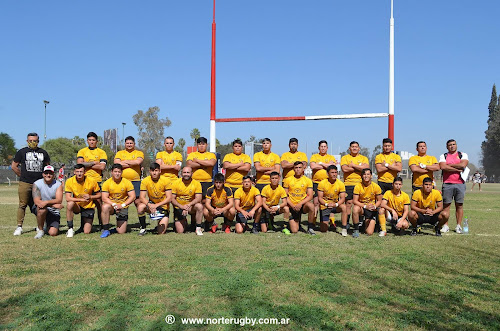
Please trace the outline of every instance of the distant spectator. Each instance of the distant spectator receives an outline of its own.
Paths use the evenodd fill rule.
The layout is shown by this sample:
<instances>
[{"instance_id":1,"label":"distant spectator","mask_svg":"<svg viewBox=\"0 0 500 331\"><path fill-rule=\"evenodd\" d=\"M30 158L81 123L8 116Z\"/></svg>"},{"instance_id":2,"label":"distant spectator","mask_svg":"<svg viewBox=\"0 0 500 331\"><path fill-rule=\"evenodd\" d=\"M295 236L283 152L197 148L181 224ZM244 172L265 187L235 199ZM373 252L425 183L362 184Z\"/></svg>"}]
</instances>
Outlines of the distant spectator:
<instances>
[{"instance_id":1,"label":"distant spectator","mask_svg":"<svg viewBox=\"0 0 500 331\"><path fill-rule=\"evenodd\" d=\"M480 193L481 191L481 186L482 180L483 180L485 176L484 177L478 172L480 171L476 171L474 175L472 177L473 184L471 190L472 192L475 185L478 184L479 188Z\"/></svg>"}]
</instances>

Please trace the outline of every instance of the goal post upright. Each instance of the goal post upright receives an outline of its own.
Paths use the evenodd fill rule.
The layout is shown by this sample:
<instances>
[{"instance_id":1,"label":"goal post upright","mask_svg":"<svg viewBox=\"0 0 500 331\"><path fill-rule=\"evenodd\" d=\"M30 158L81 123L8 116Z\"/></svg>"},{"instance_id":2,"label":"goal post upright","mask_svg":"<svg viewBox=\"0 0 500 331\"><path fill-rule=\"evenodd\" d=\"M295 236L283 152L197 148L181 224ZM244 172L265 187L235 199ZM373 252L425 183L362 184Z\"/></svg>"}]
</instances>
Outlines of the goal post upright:
<instances>
[{"instance_id":1,"label":"goal post upright","mask_svg":"<svg viewBox=\"0 0 500 331\"><path fill-rule=\"evenodd\" d=\"M388 112L388 136L393 142L393 151L395 143L394 138L394 28L393 5L393 0L391 0L391 6L390 29L390 55L389 74L389 100L388 105L389 103Z\"/></svg>"},{"instance_id":2,"label":"goal post upright","mask_svg":"<svg viewBox=\"0 0 500 331\"><path fill-rule=\"evenodd\" d=\"M215 153L216 151L216 100L215 96L216 72L216 33L215 10L215 0L213 0L213 11L212 34L212 41L211 64L211 83L210 106L210 152Z\"/></svg>"}]
</instances>

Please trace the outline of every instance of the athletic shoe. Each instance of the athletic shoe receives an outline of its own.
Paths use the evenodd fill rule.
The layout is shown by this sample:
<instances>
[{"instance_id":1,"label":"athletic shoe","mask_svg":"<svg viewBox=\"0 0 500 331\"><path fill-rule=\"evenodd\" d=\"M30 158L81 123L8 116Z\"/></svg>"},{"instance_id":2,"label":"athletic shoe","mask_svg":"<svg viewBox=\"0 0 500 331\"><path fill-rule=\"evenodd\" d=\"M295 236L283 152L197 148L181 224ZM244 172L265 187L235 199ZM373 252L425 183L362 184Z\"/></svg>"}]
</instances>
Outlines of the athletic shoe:
<instances>
[{"instance_id":1,"label":"athletic shoe","mask_svg":"<svg viewBox=\"0 0 500 331\"><path fill-rule=\"evenodd\" d=\"M260 231L256 228L253 228L251 232L253 234L258 234L259 232Z\"/></svg>"},{"instance_id":2,"label":"athletic shoe","mask_svg":"<svg viewBox=\"0 0 500 331\"><path fill-rule=\"evenodd\" d=\"M105 238L111 235L110 231L108 230L102 230L102 235L101 233L100 238Z\"/></svg>"},{"instance_id":3,"label":"athletic shoe","mask_svg":"<svg viewBox=\"0 0 500 331\"><path fill-rule=\"evenodd\" d=\"M13 234L15 236L20 236L22 234L23 230L21 226L18 226L15 230Z\"/></svg>"},{"instance_id":4,"label":"athletic shoe","mask_svg":"<svg viewBox=\"0 0 500 331\"><path fill-rule=\"evenodd\" d=\"M316 235L316 234L313 228L310 228L306 231L311 235Z\"/></svg>"},{"instance_id":5,"label":"athletic shoe","mask_svg":"<svg viewBox=\"0 0 500 331\"><path fill-rule=\"evenodd\" d=\"M33 237L36 239L41 239L44 235L46 233L42 230L37 229L36 235Z\"/></svg>"},{"instance_id":6,"label":"athletic shoe","mask_svg":"<svg viewBox=\"0 0 500 331\"><path fill-rule=\"evenodd\" d=\"M75 229L72 228L68 229L66 236L68 238L72 238L74 235L74 230Z\"/></svg>"},{"instance_id":7,"label":"athletic shoe","mask_svg":"<svg viewBox=\"0 0 500 331\"><path fill-rule=\"evenodd\" d=\"M355 238L359 238L360 234L359 230L354 230L353 235L351 235Z\"/></svg>"},{"instance_id":8,"label":"athletic shoe","mask_svg":"<svg viewBox=\"0 0 500 331\"><path fill-rule=\"evenodd\" d=\"M201 236L203 235L201 228L202 227L196 227L196 232L195 230L196 234L196 235Z\"/></svg>"},{"instance_id":9,"label":"athletic shoe","mask_svg":"<svg viewBox=\"0 0 500 331\"><path fill-rule=\"evenodd\" d=\"M214 222L211 227L210 232L212 233L216 233L218 226L218 224Z\"/></svg>"},{"instance_id":10,"label":"athletic shoe","mask_svg":"<svg viewBox=\"0 0 500 331\"><path fill-rule=\"evenodd\" d=\"M348 234L347 229L343 228L345 229L342 229L342 235L343 237L347 237Z\"/></svg>"},{"instance_id":11,"label":"athletic shoe","mask_svg":"<svg viewBox=\"0 0 500 331\"><path fill-rule=\"evenodd\" d=\"M350 229L350 225L348 222L346 225L346 230L349 230Z\"/></svg>"},{"instance_id":12,"label":"athletic shoe","mask_svg":"<svg viewBox=\"0 0 500 331\"><path fill-rule=\"evenodd\" d=\"M437 225L435 228L435 235L439 237L440 237L442 236L441 231L438 227Z\"/></svg>"},{"instance_id":13,"label":"athletic shoe","mask_svg":"<svg viewBox=\"0 0 500 331\"><path fill-rule=\"evenodd\" d=\"M441 231L442 233L446 233L449 232L449 226L447 225L443 225Z\"/></svg>"},{"instance_id":14,"label":"athletic shoe","mask_svg":"<svg viewBox=\"0 0 500 331\"><path fill-rule=\"evenodd\" d=\"M458 234L462 234L463 232L462 228L461 226L457 224L456 229L455 227L455 232Z\"/></svg>"},{"instance_id":15,"label":"athletic shoe","mask_svg":"<svg viewBox=\"0 0 500 331\"><path fill-rule=\"evenodd\" d=\"M286 235L290 235L292 233L286 228L285 228L281 231Z\"/></svg>"},{"instance_id":16,"label":"athletic shoe","mask_svg":"<svg viewBox=\"0 0 500 331\"><path fill-rule=\"evenodd\" d=\"M383 237L387 235L387 232L385 231L380 231L379 233L379 237Z\"/></svg>"},{"instance_id":17,"label":"athletic shoe","mask_svg":"<svg viewBox=\"0 0 500 331\"><path fill-rule=\"evenodd\" d=\"M141 228L138 235L140 236L144 236L147 232L147 229L145 229Z\"/></svg>"}]
</instances>

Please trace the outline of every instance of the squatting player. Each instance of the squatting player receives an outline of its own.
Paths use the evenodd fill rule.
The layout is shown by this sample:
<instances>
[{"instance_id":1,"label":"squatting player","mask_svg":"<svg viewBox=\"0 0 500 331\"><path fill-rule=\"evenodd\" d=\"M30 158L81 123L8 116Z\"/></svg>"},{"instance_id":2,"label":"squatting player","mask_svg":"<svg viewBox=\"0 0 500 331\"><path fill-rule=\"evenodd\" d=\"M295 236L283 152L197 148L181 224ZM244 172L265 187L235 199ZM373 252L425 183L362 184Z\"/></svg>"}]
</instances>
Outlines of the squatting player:
<instances>
[{"instance_id":1,"label":"squatting player","mask_svg":"<svg viewBox=\"0 0 500 331\"><path fill-rule=\"evenodd\" d=\"M182 170L182 177L175 181L172 186L172 204L174 207L175 228L177 233L184 233L187 226L187 216L191 214L191 222L193 225L193 216L196 224L196 234L199 236L203 235L202 230L203 209L202 200L202 185L196 180L192 178L193 173L191 167L186 166Z\"/></svg>"},{"instance_id":2,"label":"squatting player","mask_svg":"<svg viewBox=\"0 0 500 331\"><path fill-rule=\"evenodd\" d=\"M231 233L231 223L234 219L236 212L234 205L234 200L232 190L228 187L224 185L224 175L219 173L214 176L214 185L208 189L205 201L205 207L203 211L204 217L206 221L210 226L210 232L215 233L217 229L217 224L214 220L219 217L223 217L224 221L223 220L222 230L226 233Z\"/></svg>"},{"instance_id":3,"label":"squatting player","mask_svg":"<svg viewBox=\"0 0 500 331\"><path fill-rule=\"evenodd\" d=\"M393 182L391 190L386 191L383 195L381 206L379 213L379 220L386 218L392 225L393 229L396 229L397 233L402 234L404 230L408 229L410 224L408 220L410 201L408 194L402 191L403 181L401 177L396 177Z\"/></svg>"},{"instance_id":4,"label":"squatting player","mask_svg":"<svg viewBox=\"0 0 500 331\"><path fill-rule=\"evenodd\" d=\"M371 169L367 168L362 170L362 182L357 184L354 189L353 194L354 195L353 202L354 206L353 211L353 221L355 229L353 233L353 237L359 237L359 219L363 214L365 218L364 224L365 232L368 235L372 235L374 231L379 207L382 201L382 194L380 186L372 181L372 174ZM380 223L381 230L379 236L386 236L386 231L385 218Z\"/></svg>"},{"instance_id":5,"label":"squatting player","mask_svg":"<svg viewBox=\"0 0 500 331\"><path fill-rule=\"evenodd\" d=\"M338 172L336 165L330 165L327 169L328 178L321 181L318 186L318 199L320 206L321 216L320 232L327 232L331 215L331 214L341 212L342 236L347 237L347 231L346 227L347 221L347 209L345 204L346 194L344 184L337 178Z\"/></svg>"},{"instance_id":6,"label":"squatting player","mask_svg":"<svg viewBox=\"0 0 500 331\"><path fill-rule=\"evenodd\" d=\"M236 233L240 234L244 232L248 226L247 224L248 220L254 219L252 233L259 233L259 225L261 214L262 199L259 190L252 185L252 180L251 176L245 176L243 179L241 188L237 189L234 195L235 208L237 213L236 218L236 223L235 227Z\"/></svg>"},{"instance_id":7,"label":"squatting player","mask_svg":"<svg viewBox=\"0 0 500 331\"><path fill-rule=\"evenodd\" d=\"M285 189L279 184L280 176L278 172L271 172L270 177L271 184L265 186L261 191L263 202L263 208L262 212L261 223L260 222L262 232L267 232L269 223L270 229L274 230L274 217L282 213L284 220L290 219L289 218L290 213L287 200L287 195ZM281 204L279 203L281 198Z\"/></svg>"}]
</instances>

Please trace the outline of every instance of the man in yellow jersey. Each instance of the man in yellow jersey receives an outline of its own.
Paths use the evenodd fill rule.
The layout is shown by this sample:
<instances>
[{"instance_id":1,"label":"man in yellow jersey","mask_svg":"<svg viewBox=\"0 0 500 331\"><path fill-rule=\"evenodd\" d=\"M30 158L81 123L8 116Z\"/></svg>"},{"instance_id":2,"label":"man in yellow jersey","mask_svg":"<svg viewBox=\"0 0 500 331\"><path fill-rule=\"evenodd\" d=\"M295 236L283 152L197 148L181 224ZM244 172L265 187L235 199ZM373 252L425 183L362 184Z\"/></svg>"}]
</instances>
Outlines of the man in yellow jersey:
<instances>
[{"instance_id":1,"label":"man in yellow jersey","mask_svg":"<svg viewBox=\"0 0 500 331\"><path fill-rule=\"evenodd\" d=\"M225 176L226 187L227 186L232 190L233 194L238 188L242 187L242 181L243 177L247 175L251 168L251 161L250 157L242 152L242 141L239 139L237 139L232 142L233 153L226 154L223 160L223 167L226 171Z\"/></svg>"},{"instance_id":2,"label":"man in yellow jersey","mask_svg":"<svg viewBox=\"0 0 500 331\"><path fill-rule=\"evenodd\" d=\"M337 178L338 174L338 169L335 165L331 165L326 169L328 178L321 181L318 186L318 199L320 206L321 213L320 215L321 219L320 230L322 232L328 232L329 223L333 213L341 213L342 236L347 237L347 231L346 227L347 221L347 211L345 203L346 194L344 184Z\"/></svg>"},{"instance_id":3,"label":"man in yellow jersey","mask_svg":"<svg viewBox=\"0 0 500 331\"><path fill-rule=\"evenodd\" d=\"M260 225L260 230L263 232L267 232L269 223L269 229L274 230L274 217L278 215L283 214L284 221L285 220L289 219L290 212L287 200L287 194L284 188L279 184L280 176L279 172L274 171L269 174L271 183L267 185L261 190L261 194L263 201L263 207ZM281 204L279 203L281 198Z\"/></svg>"},{"instance_id":4,"label":"man in yellow jersey","mask_svg":"<svg viewBox=\"0 0 500 331\"><path fill-rule=\"evenodd\" d=\"M223 217L224 221L222 229L226 234L231 232L231 223L234 219L236 212L234 205L234 200L232 190L224 185L224 175L219 173L214 176L214 185L207 190L205 205L203 212L206 222L210 227L210 232L215 233L217 229L217 224L214 220L219 217Z\"/></svg>"},{"instance_id":5,"label":"man in yellow jersey","mask_svg":"<svg viewBox=\"0 0 500 331\"><path fill-rule=\"evenodd\" d=\"M413 236L421 233L421 224L428 223L435 226L435 236L441 236L441 227L448 221L449 215L448 211L443 210L443 201L441 193L433 188L432 178L427 177L423 179L423 187L413 193L411 203L411 210L409 216L410 221L413 225L413 229L411 235Z\"/></svg>"},{"instance_id":6,"label":"man in yellow jersey","mask_svg":"<svg viewBox=\"0 0 500 331\"><path fill-rule=\"evenodd\" d=\"M295 161L293 170L294 175L285 179L283 185L288 196L287 202L291 213L289 223L290 231L295 234L299 231L302 214L307 213L308 215L308 233L315 236L314 225L314 218L313 189L312 180L303 175L304 171L304 164L300 161Z\"/></svg>"},{"instance_id":7,"label":"man in yellow jersey","mask_svg":"<svg viewBox=\"0 0 500 331\"><path fill-rule=\"evenodd\" d=\"M81 214L81 225L80 229L86 234L91 233L93 220L95 212L95 205L94 201L101 198L101 191L96 180L85 175L85 168L83 164L76 164L74 168L74 176L68 179L65 183L65 195L67 203L67 209L66 213L68 226L67 237L73 237L74 233L73 226L73 220L74 214Z\"/></svg>"},{"instance_id":8,"label":"man in yellow jersey","mask_svg":"<svg viewBox=\"0 0 500 331\"><path fill-rule=\"evenodd\" d=\"M344 183L346 190L346 205L348 216L348 223L350 217L352 206L353 194L354 188L357 184L362 182L361 173L362 169L369 168L369 161L367 157L359 154L360 150L359 143L355 141L351 141L349 149L350 154L342 156L341 161L341 169L343 172Z\"/></svg>"},{"instance_id":9,"label":"man in yellow jersey","mask_svg":"<svg viewBox=\"0 0 500 331\"><path fill-rule=\"evenodd\" d=\"M161 166L161 172L162 176L172 181L176 180L182 165L182 155L178 152L174 150L174 138L167 136L164 141L165 151L161 151L156 154L156 162Z\"/></svg>"},{"instance_id":10,"label":"man in yellow jersey","mask_svg":"<svg viewBox=\"0 0 500 331\"><path fill-rule=\"evenodd\" d=\"M251 176L244 176L242 182L242 187L236 190L234 196L235 208L237 213L236 218L235 232L239 234L243 233L247 228L247 221L254 218L252 233L257 234L261 215L262 198L258 189L252 185L252 180Z\"/></svg>"},{"instance_id":11,"label":"man in yellow jersey","mask_svg":"<svg viewBox=\"0 0 500 331\"><path fill-rule=\"evenodd\" d=\"M191 214L191 221L193 224L193 216L195 217L196 227L195 233L200 236L203 235L201 227L202 225L203 214L202 195L202 187L199 181L192 178L193 173L190 167L187 166L182 169L182 177L175 181L172 186L172 204L174 207L174 224L177 233L184 233L187 226L187 216Z\"/></svg>"},{"instance_id":12,"label":"man in yellow jersey","mask_svg":"<svg viewBox=\"0 0 500 331\"><path fill-rule=\"evenodd\" d=\"M84 164L86 171L86 176L95 179L101 188L102 182L102 171L105 169L107 160L107 155L105 151L97 147L98 139L97 133L92 132L88 132L87 139L88 147L82 149L78 152L77 157L77 164ZM96 206L98 215L99 223L102 223L101 219L102 209L101 211L102 200L97 198L94 202Z\"/></svg>"},{"instance_id":13,"label":"man in yellow jersey","mask_svg":"<svg viewBox=\"0 0 500 331\"><path fill-rule=\"evenodd\" d=\"M393 144L391 138L383 138L382 148L383 152L379 154L375 157L375 166L377 171L378 177L378 184L381 188L383 195L386 191L390 191L392 189L392 185L397 174L402 171L402 162L400 156L392 152Z\"/></svg>"},{"instance_id":14,"label":"man in yellow jersey","mask_svg":"<svg viewBox=\"0 0 500 331\"><path fill-rule=\"evenodd\" d=\"M313 172L312 176L314 196L315 214L317 216L319 207L318 194L318 184L323 180L329 178L326 170L330 165L335 165L336 161L335 157L331 155L327 154L328 149L328 145L325 140L321 140L318 145L319 153L312 155L310 161L310 166Z\"/></svg>"},{"instance_id":15,"label":"man in yellow jersey","mask_svg":"<svg viewBox=\"0 0 500 331\"><path fill-rule=\"evenodd\" d=\"M413 192L422 188L424 178L430 178L432 183L434 179L433 172L441 169L437 160L434 156L426 155L427 147L425 141L419 141L416 148L418 155L410 157L409 162L409 167L413 174L412 177L412 188Z\"/></svg>"},{"instance_id":16,"label":"man in yellow jersey","mask_svg":"<svg viewBox=\"0 0 500 331\"><path fill-rule=\"evenodd\" d=\"M262 151L254 154L253 158L254 166L256 170L256 187L260 192L267 185L271 184L270 177L271 172L280 172L280 164L281 160L279 156L271 151L272 144L270 138L264 138L262 142Z\"/></svg>"},{"instance_id":17,"label":"man in yellow jersey","mask_svg":"<svg viewBox=\"0 0 500 331\"><path fill-rule=\"evenodd\" d=\"M197 152L193 152L188 155L186 165L193 170L192 178L196 180L201 183L202 189L202 200L204 201L208 188L212 185L212 176L213 168L217 161L215 154L207 151L207 139L204 137L199 137L197 140Z\"/></svg>"},{"instance_id":18,"label":"man in yellow jersey","mask_svg":"<svg viewBox=\"0 0 500 331\"><path fill-rule=\"evenodd\" d=\"M283 170L283 182L286 178L294 176L294 162L299 161L303 163L304 170L307 166L308 159L305 153L298 151L298 138L290 138L289 143L289 152L285 152L281 157L281 166Z\"/></svg>"},{"instance_id":19,"label":"man in yellow jersey","mask_svg":"<svg viewBox=\"0 0 500 331\"><path fill-rule=\"evenodd\" d=\"M379 220L382 224L382 218L386 218L391 223L395 233L398 234L403 234L405 230L409 228L409 223L408 219L410 202L409 196L405 192L401 191L403 183L402 177L396 177L393 182L391 190L385 192L383 195L382 201L379 212ZM387 233L382 233L383 229L379 235L379 236L383 236Z\"/></svg>"},{"instance_id":20,"label":"man in yellow jersey","mask_svg":"<svg viewBox=\"0 0 500 331\"><path fill-rule=\"evenodd\" d=\"M353 218L354 228L353 237L359 237L359 224L360 216L364 216L364 230L367 235L372 235L374 231L379 208L382 201L382 194L380 186L372 181L372 174L371 169L367 168L362 170L362 182L357 184L356 185L353 192L353 202L354 206L353 211ZM383 229L385 232L385 221L383 225Z\"/></svg>"},{"instance_id":21,"label":"man in yellow jersey","mask_svg":"<svg viewBox=\"0 0 500 331\"><path fill-rule=\"evenodd\" d=\"M122 234L126 232L128 219L128 207L136 198L134 188L130 181L122 177L123 167L119 164L113 164L111 171L112 177L102 184L102 199L103 203L102 210L102 224L103 230L100 238L105 238L110 235L109 226L110 215L116 214L117 223L116 230L118 234Z\"/></svg>"},{"instance_id":22,"label":"man in yellow jersey","mask_svg":"<svg viewBox=\"0 0 500 331\"><path fill-rule=\"evenodd\" d=\"M136 199L134 202L136 209L140 203L140 196L141 174L141 168L144 158L144 152L135 149L135 140L133 136L129 136L125 138L125 150L118 151L115 156L114 160L114 164L122 164L123 170L122 177L132 182L134 188ZM139 220L142 230L142 224L145 224L145 214L138 212Z\"/></svg>"}]
</instances>

